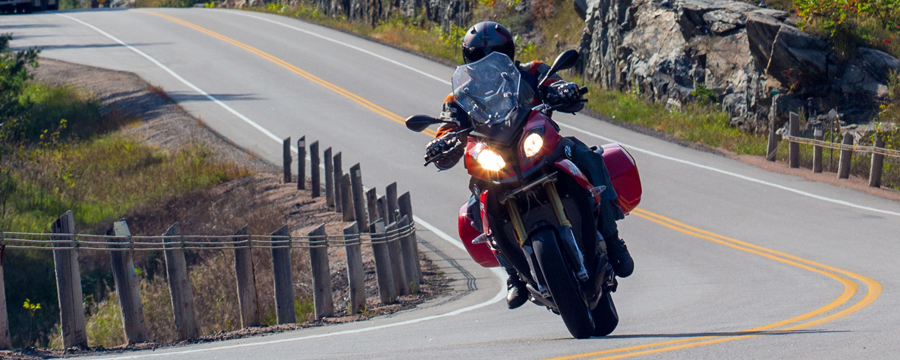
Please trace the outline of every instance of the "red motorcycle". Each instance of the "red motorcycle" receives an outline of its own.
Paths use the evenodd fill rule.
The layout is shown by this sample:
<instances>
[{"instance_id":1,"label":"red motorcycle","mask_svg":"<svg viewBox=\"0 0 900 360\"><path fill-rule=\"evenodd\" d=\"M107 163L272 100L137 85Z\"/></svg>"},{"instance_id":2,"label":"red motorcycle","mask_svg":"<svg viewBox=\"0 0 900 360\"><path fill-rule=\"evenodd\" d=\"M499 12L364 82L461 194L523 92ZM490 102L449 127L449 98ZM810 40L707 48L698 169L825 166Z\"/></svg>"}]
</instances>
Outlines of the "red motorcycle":
<instances>
[{"instance_id":1,"label":"red motorcycle","mask_svg":"<svg viewBox=\"0 0 900 360\"><path fill-rule=\"evenodd\" d=\"M561 106L544 103L532 108L533 90L523 81L515 63L502 53L494 52L478 61L458 67L453 76L454 100L466 111L473 126L450 133L446 138L465 143L464 165L472 178L470 188L480 201L480 229L475 229L466 204L459 211L459 235L471 257L483 267L499 266L498 257L502 257L516 269L527 285L531 301L561 316L569 332L576 338L609 335L618 325L618 315L610 293L616 291L617 281L606 255L605 243L597 232L595 208L606 186L594 186L572 160L574 141L561 137L550 115ZM623 212L628 213L638 205L641 195L640 178L632 156L618 144L609 144L595 150L601 152ZM560 55L540 83L559 70L573 67L578 59L577 51L569 50ZM415 115L406 120L409 130L420 132L430 125L446 122L426 115ZM426 166L441 156L426 158Z\"/></svg>"}]
</instances>

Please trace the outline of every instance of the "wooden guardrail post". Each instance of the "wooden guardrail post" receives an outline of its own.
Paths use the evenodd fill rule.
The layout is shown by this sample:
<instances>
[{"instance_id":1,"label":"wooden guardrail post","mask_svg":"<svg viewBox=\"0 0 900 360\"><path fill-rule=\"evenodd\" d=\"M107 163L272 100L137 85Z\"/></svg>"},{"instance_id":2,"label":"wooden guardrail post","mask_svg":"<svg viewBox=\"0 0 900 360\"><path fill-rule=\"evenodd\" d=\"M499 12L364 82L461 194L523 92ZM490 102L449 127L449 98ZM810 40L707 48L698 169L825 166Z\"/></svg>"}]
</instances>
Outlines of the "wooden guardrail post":
<instances>
[{"instance_id":1,"label":"wooden guardrail post","mask_svg":"<svg viewBox=\"0 0 900 360\"><path fill-rule=\"evenodd\" d=\"M334 313L333 297L331 289L331 281L327 245L328 247L325 228L325 224L321 224L313 230L308 233L309 241L309 247L310 265L312 276L314 306L316 319L321 319L327 316L332 316Z\"/></svg>"},{"instance_id":2,"label":"wooden guardrail post","mask_svg":"<svg viewBox=\"0 0 900 360\"><path fill-rule=\"evenodd\" d=\"M872 156L871 166L869 180L869 187L880 187L882 178L883 166L883 155L878 153L873 153ZM884 148L885 145L882 137L878 132L875 135L874 148Z\"/></svg>"},{"instance_id":3,"label":"wooden guardrail post","mask_svg":"<svg viewBox=\"0 0 900 360\"><path fill-rule=\"evenodd\" d=\"M377 203L377 188L370 188L366 193L366 200L368 212L370 216L370 220L374 221L381 220L385 221L386 224L388 219L381 218L378 214L376 203Z\"/></svg>"},{"instance_id":4,"label":"wooden guardrail post","mask_svg":"<svg viewBox=\"0 0 900 360\"><path fill-rule=\"evenodd\" d=\"M87 347L83 300L77 251L75 247L73 234L75 230L73 213L70 209L52 224L52 232L59 235L52 236L52 240L72 242L70 243L53 243L52 247L60 249L53 250L55 270L59 300L63 343L66 348L73 347Z\"/></svg>"},{"instance_id":5,"label":"wooden guardrail post","mask_svg":"<svg viewBox=\"0 0 900 360\"><path fill-rule=\"evenodd\" d=\"M407 192L398 197L398 203L400 211L400 216L406 216L410 219L410 224L415 224L414 216L411 204L411 196L409 192ZM409 236L409 241L414 251L415 256L414 261L417 271L416 283L422 283L423 279L421 268L421 266L418 260L419 253L416 233L414 229Z\"/></svg>"},{"instance_id":6,"label":"wooden guardrail post","mask_svg":"<svg viewBox=\"0 0 900 360\"><path fill-rule=\"evenodd\" d=\"M198 338L199 334L194 307L192 288L188 278L184 253L181 247L181 242L173 238L163 238L166 249L164 253L166 264L166 269L176 328L179 335L179 340L189 340ZM181 235L178 223L175 223L166 230L163 237Z\"/></svg>"},{"instance_id":7,"label":"wooden guardrail post","mask_svg":"<svg viewBox=\"0 0 900 360\"><path fill-rule=\"evenodd\" d=\"M794 141L790 141L789 146L789 164L791 168L799 168L799 158L800 160L799 146L800 144ZM794 137L799 136L800 119L798 114L791 111L789 115L790 127L790 136Z\"/></svg>"},{"instance_id":8,"label":"wooden guardrail post","mask_svg":"<svg viewBox=\"0 0 900 360\"><path fill-rule=\"evenodd\" d=\"M341 178L341 191L342 195L341 199L342 205L342 220L346 222L349 221L353 221L357 220L355 217L356 211L355 213L354 199L352 195L352 186L350 176L350 174L344 174Z\"/></svg>"},{"instance_id":9,"label":"wooden guardrail post","mask_svg":"<svg viewBox=\"0 0 900 360\"><path fill-rule=\"evenodd\" d=\"M813 173L820 173L823 171L822 166L823 149L821 145L814 145L813 166ZM823 140L824 135L822 128L816 128L814 131L814 139L819 141Z\"/></svg>"},{"instance_id":10,"label":"wooden guardrail post","mask_svg":"<svg viewBox=\"0 0 900 360\"><path fill-rule=\"evenodd\" d=\"M383 219L386 223L390 224L392 222L389 222L386 207L386 200L384 196L380 196L375 203L376 205L376 210L379 218Z\"/></svg>"},{"instance_id":11,"label":"wooden guardrail post","mask_svg":"<svg viewBox=\"0 0 900 360\"><path fill-rule=\"evenodd\" d=\"M306 183L306 174L305 170L306 166L306 145L305 136L303 136L297 141L298 153L298 191L306 188L305 181Z\"/></svg>"},{"instance_id":12,"label":"wooden guardrail post","mask_svg":"<svg viewBox=\"0 0 900 360\"><path fill-rule=\"evenodd\" d=\"M339 213L342 212L342 204L343 206L341 195L342 186L341 183L343 175L342 164L342 156L341 152L337 152L333 157L333 178L335 183L334 190L334 199L335 211Z\"/></svg>"},{"instance_id":13,"label":"wooden guardrail post","mask_svg":"<svg viewBox=\"0 0 900 360\"><path fill-rule=\"evenodd\" d=\"M319 153L319 147L318 140L310 144L310 153L311 161L310 165L312 198L316 198L321 196L320 162Z\"/></svg>"},{"instance_id":14,"label":"wooden guardrail post","mask_svg":"<svg viewBox=\"0 0 900 360\"><path fill-rule=\"evenodd\" d=\"M292 164L292 157L290 145L291 145L291 138L289 137L283 140L283 165L284 183L290 183L292 180L291 166Z\"/></svg>"},{"instance_id":15,"label":"wooden guardrail post","mask_svg":"<svg viewBox=\"0 0 900 360\"><path fill-rule=\"evenodd\" d=\"M277 323L282 324L295 323L296 319L292 278L290 233L286 225L271 234L273 275Z\"/></svg>"},{"instance_id":16,"label":"wooden guardrail post","mask_svg":"<svg viewBox=\"0 0 900 360\"><path fill-rule=\"evenodd\" d=\"M348 313L352 315L365 309L366 303L366 297L364 279L364 271L359 233L357 223L353 222L343 229L345 248L347 263L349 291L349 302Z\"/></svg>"},{"instance_id":17,"label":"wooden guardrail post","mask_svg":"<svg viewBox=\"0 0 900 360\"><path fill-rule=\"evenodd\" d=\"M398 221L399 226L397 227L403 231L398 241L400 245L403 258L403 271L405 275L406 283L409 284L409 293L413 294L417 294L420 290L419 282L417 281L418 275L418 270L417 266L418 262L418 256L412 243L414 240L411 233L408 229L411 224L410 220L408 216L404 216Z\"/></svg>"},{"instance_id":18,"label":"wooden guardrail post","mask_svg":"<svg viewBox=\"0 0 900 360\"><path fill-rule=\"evenodd\" d=\"M0 350L8 349L11 348L11 339L9 329L8 316L6 302L4 277L3 264L3 258L4 246L2 242L2 234L0 234Z\"/></svg>"},{"instance_id":19,"label":"wooden guardrail post","mask_svg":"<svg viewBox=\"0 0 900 360\"><path fill-rule=\"evenodd\" d=\"M386 240L384 221L379 220L369 225L369 231L372 237L372 246L376 269L376 274L379 291L380 299L383 304L389 304L395 302L396 298L395 288L393 282L393 277L390 262L390 258L388 246Z\"/></svg>"},{"instance_id":20,"label":"wooden guardrail post","mask_svg":"<svg viewBox=\"0 0 900 360\"><path fill-rule=\"evenodd\" d=\"M842 150L839 163L838 177L841 179L845 179L849 178L850 173L851 161L853 150ZM845 132L842 145L853 145L853 135L849 132Z\"/></svg>"},{"instance_id":21,"label":"wooden guardrail post","mask_svg":"<svg viewBox=\"0 0 900 360\"><path fill-rule=\"evenodd\" d=\"M350 176L352 187L352 193L355 215L355 219L358 223L365 224L369 223L369 219L366 212L363 189L363 184L361 174L360 164L358 163L350 168Z\"/></svg>"},{"instance_id":22,"label":"wooden guardrail post","mask_svg":"<svg viewBox=\"0 0 900 360\"><path fill-rule=\"evenodd\" d=\"M769 134L767 148L766 159L772 162L776 161L776 154L778 138L777 131L774 120L775 118L774 113L770 115L769 130ZM775 108L773 104L772 111L775 111Z\"/></svg>"},{"instance_id":23,"label":"wooden guardrail post","mask_svg":"<svg viewBox=\"0 0 900 360\"><path fill-rule=\"evenodd\" d=\"M333 208L335 205L334 173L333 170L332 148L330 147L324 151L325 183L325 190L326 206L329 208Z\"/></svg>"},{"instance_id":24,"label":"wooden guardrail post","mask_svg":"<svg viewBox=\"0 0 900 360\"><path fill-rule=\"evenodd\" d=\"M111 249L130 249L110 251L112 270L122 314L123 324L127 340L129 344L144 342L148 340L146 327L144 323L143 310L139 290L139 279L134 267L132 253L129 242L131 234L125 221L121 220L114 223L112 227L107 231L106 235L115 237L106 239ZM112 245L116 243L124 243L120 245Z\"/></svg>"},{"instance_id":25,"label":"wooden guardrail post","mask_svg":"<svg viewBox=\"0 0 900 360\"><path fill-rule=\"evenodd\" d=\"M395 222L389 225L386 230L391 267L391 271L393 276L394 290L397 295L405 295L409 294L409 285L405 275L403 254L398 233L399 227L398 228L399 223Z\"/></svg>"},{"instance_id":26,"label":"wooden guardrail post","mask_svg":"<svg viewBox=\"0 0 900 360\"><path fill-rule=\"evenodd\" d=\"M234 253L234 260L237 289L243 328L260 325L260 319L252 257L252 244L249 238L247 224L232 236L232 241L246 241L246 244L235 244Z\"/></svg>"},{"instance_id":27,"label":"wooden guardrail post","mask_svg":"<svg viewBox=\"0 0 900 360\"><path fill-rule=\"evenodd\" d=\"M396 182L389 184L386 188L386 196L385 194L387 200L386 205L387 207L386 212L388 217L388 221L395 222L399 221L400 219L398 200L397 187L397 183Z\"/></svg>"}]
</instances>

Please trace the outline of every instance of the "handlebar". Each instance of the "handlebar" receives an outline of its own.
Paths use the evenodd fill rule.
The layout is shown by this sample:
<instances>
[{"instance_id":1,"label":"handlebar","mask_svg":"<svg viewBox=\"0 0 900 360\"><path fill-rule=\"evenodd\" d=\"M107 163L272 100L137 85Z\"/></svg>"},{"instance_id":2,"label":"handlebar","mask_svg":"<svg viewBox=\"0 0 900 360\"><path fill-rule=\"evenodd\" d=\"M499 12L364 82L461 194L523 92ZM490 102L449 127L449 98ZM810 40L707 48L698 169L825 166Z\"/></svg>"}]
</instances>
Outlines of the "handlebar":
<instances>
[{"instance_id":1,"label":"handlebar","mask_svg":"<svg viewBox=\"0 0 900 360\"><path fill-rule=\"evenodd\" d=\"M439 160L460 146L465 146L465 143L457 139L461 136L467 135L475 129L471 127L466 129L461 130L451 131L442 136L442 138L456 138L457 142L454 146L444 151L439 154L429 158L424 159L427 161L422 165L426 167L430 164Z\"/></svg>"}]
</instances>

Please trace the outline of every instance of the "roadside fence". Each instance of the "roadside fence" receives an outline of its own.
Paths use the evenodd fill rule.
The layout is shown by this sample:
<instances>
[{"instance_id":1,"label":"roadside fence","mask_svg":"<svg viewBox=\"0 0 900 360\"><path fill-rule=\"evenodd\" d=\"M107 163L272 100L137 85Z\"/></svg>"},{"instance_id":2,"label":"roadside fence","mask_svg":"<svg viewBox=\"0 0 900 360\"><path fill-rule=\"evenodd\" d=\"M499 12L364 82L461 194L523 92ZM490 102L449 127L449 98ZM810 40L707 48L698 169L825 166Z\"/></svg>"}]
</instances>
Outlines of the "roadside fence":
<instances>
[{"instance_id":1,"label":"roadside fence","mask_svg":"<svg viewBox=\"0 0 900 360\"><path fill-rule=\"evenodd\" d=\"M878 133L875 134L872 146L866 146L854 143L854 135L848 131L843 132L842 143L824 141L824 131L820 128L814 129L813 138L800 137L800 117L798 113L790 112L787 134L780 134L773 128L770 133L767 157L768 161L775 161L775 154L779 136L789 142L789 164L791 168L800 168L800 144L810 145L814 147L812 170L816 173L822 173L823 149L840 150L837 174L839 179L849 179L851 162L854 154L872 154L869 176L869 187L880 187L882 183L882 175L884 168L884 157L900 158L900 151L885 148L884 138Z\"/></svg>"},{"instance_id":2,"label":"roadside fence","mask_svg":"<svg viewBox=\"0 0 900 360\"><path fill-rule=\"evenodd\" d=\"M32 233L0 231L0 350L10 347L2 262L3 252L26 249L52 251L59 299L63 343L66 348L87 346L85 315L78 258L79 251L109 251L115 286L121 309L126 338L129 344L148 341L139 291L140 280L133 264L133 253L140 251L163 251L176 328L180 341L199 338L191 284L189 283L184 251L229 250L234 252L234 266L242 327L261 326L254 271L251 255L252 248L271 250L277 324L295 323L291 249L307 249L309 253L315 315L316 319L334 315L328 247L345 249L349 292L349 311L355 314L366 309L365 271L363 267L362 246L371 246L374 255L377 283L381 304L396 303L398 296L418 293L422 279L416 234L409 192L397 196L397 183L388 184L385 196L377 197L374 188L368 191L368 201L364 200L360 164L355 164L346 175L342 172L340 151L333 155L330 147L324 151L325 183L322 188L318 142L310 144L311 193L314 198L324 195L330 211L342 212L345 225L340 234L327 234L323 223L304 235L292 235L286 224L269 235L249 234L246 225L231 235L197 235L181 234L178 223L173 224L160 236L132 235L125 220L118 221L103 235L76 233L73 211L68 211L53 222L50 233ZM299 142L298 189L305 189L305 136ZM292 182L291 140L284 140L284 182Z\"/></svg>"}]
</instances>

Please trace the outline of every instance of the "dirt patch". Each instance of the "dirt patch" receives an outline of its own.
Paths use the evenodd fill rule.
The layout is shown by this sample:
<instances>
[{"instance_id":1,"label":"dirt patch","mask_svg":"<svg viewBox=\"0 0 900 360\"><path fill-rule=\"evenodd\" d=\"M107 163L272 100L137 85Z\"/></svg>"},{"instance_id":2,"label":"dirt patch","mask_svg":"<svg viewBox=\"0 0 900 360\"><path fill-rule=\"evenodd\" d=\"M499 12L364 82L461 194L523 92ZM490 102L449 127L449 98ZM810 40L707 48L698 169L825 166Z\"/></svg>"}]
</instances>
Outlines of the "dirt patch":
<instances>
[{"instance_id":1,"label":"dirt patch","mask_svg":"<svg viewBox=\"0 0 900 360\"><path fill-rule=\"evenodd\" d=\"M728 154L727 156L744 163L756 166L768 171L801 177L809 181L813 181L825 183L835 186L856 190L870 195L884 198L896 201L900 201L900 191L887 188L876 188L868 186L868 179L855 176L852 176L848 179L838 179L836 173L814 173L811 169L805 168L790 168L789 164L784 162L771 162L760 156Z\"/></svg>"},{"instance_id":2,"label":"dirt patch","mask_svg":"<svg viewBox=\"0 0 900 360\"><path fill-rule=\"evenodd\" d=\"M296 184L284 184L279 174L280 168L255 157L216 134L171 101L162 89L145 82L135 74L113 71L42 58L40 67L34 70L36 80L58 85L74 86L85 90L100 102L103 114L114 114L131 120L121 132L165 150L198 143L213 150L216 159L245 166L256 174L205 189L191 192L158 203L139 206L125 216L133 235L159 235L177 221L182 234L213 235L226 239L246 224L251 234L270 234L285 224L293 235L304 235L320 224L325 224L327 234L338 235L346 225L339 214L326 206L324 197L312 198L310 190L298 190ZM348 314L348 284L345 253L342 247L333 246L328 249L335 315L318 321L314 317L299 319L297 324L255 327L239 329L240 319L233 266L233 255L231 250L186 251L186 257L194 288L195 306L202 337L192 343L216 341L366 319L407 309L449 291L448 280L433 263L423 256L418 259L425 279L417 294L400 297L396 304L380 304L371 245L362 246L367 302L364 314ZM158 341L111 348L95 347L88 349L23 349L17 352L0 351L1 359L26 359L73 356L156 348L189 343L174 341L175 328L170 315L153 317L149 312L153 309L171 309L164 280L165 267L160 254L149 252L135 252L135 265L147 272L141 284L142 292L153 292L150 296L144 295L145 318L150 336ZM253 249L253 259L261 317L274 316L274 293L271 269L271 252L267 249ZM298 304L311 304L312 295L308 249L299 248L291 250L295 298ZM106 252L82 251L79 255L83 274L108 270L109 258ZM96 228L106 228L111 224L98 224ZM106 292L97 288L96 293Z\"/></svg>"}]
</instances>

